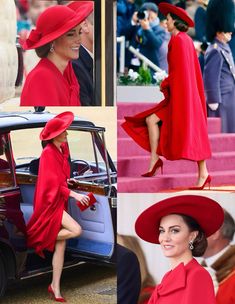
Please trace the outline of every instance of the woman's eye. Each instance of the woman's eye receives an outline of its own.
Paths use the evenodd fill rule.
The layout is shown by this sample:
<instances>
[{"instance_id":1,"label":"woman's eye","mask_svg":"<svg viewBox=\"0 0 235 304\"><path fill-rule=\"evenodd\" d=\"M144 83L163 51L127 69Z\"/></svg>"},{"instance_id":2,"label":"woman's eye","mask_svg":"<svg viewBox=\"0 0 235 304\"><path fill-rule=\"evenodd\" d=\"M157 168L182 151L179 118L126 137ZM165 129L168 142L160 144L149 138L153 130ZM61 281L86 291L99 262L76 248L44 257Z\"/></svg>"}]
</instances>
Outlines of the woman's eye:
<instances>
[{"instance_id":1,"label":"woman's eye","mask_svg":"<svg viewBox=\"0 0 235 304\"><path fill-rule=\"evenodd\" d=\"M180 231L177 229L172 229L171 232L174 233L178 233Z\"/></svg>"},{"instance_id":2,"label":"woman's eye","mask_svg":"<svg viewBox=\"0 0 235 304\"><path fill-rule=\"evenodd\" d=\"M163 233L165 231L161 229L159 230L159 234Z\"/></svg>"}]
</instances>

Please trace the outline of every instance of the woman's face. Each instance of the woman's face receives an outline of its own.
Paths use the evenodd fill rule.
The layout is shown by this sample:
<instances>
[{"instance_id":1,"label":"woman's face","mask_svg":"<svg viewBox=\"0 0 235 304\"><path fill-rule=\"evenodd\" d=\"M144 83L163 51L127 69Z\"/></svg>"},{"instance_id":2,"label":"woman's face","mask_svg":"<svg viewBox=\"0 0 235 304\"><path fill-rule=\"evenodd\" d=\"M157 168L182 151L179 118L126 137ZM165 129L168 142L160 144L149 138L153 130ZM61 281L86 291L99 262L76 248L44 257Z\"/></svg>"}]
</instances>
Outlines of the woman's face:
<instances>
[{"instance_id":1,"label":"woman's face","mask_svg":"<svg viewBox=\"0 0 235 304\"><path fill-rule=\"evenodd\" d=\"M81 26L79 23L79 25L69 31L60 37L56 39L53 43L54 51L58 57L59 56L61 59L68 60L77 59L79 56L79 49L81 42Z\"/></svg>"},{"instance_id":2,"label":"woman's face","mask_svg":"<svg viewBox=\"0 0 235 304\"><path fill-rule=\"evenodd\" d=\"M159 242L165 256L171 258L181 258L187 255L191 252L189 248L189 242L195 239L197 234L197 231L190 232L188 227L181 216L176 214L172 214L163 217L160 222L159 231Z\"/></svg>"},{"instance_id":3,"label":"woman's face","mask_svg":"<svg viewBox=\"0 0 235 304\"><path fill-rule=\"evenodd\" d=\"M62 143L67 141L67 134L68 136L67 130L63 132L54 138L53 141L58 143L61 144L62 144Z\"/></svg>"},{"instance_id":4,"label":"woman's face","mask_svg":"<svg viewBox=\"0 0 235 304\"><path fill-rule=\"evenodd\" d=\"M168 31L171 32L175 29L174 23L175 19L174 21L170 14L167 14L167 19L166 23Z\"/></svg>"}]
</instances>

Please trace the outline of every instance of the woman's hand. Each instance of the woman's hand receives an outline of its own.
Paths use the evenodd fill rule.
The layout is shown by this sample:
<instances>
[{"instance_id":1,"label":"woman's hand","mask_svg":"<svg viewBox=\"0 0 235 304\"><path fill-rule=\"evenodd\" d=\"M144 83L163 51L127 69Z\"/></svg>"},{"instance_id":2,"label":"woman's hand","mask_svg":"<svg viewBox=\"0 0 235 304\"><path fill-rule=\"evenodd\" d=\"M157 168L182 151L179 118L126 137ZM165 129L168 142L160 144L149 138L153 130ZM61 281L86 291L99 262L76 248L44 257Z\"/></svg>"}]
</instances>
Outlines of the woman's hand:
<instances>
[{"instance_id":1,"label":"woman's hand","mask_svg":"<svg viewBox=\"0 0 235 304\"><path fill-rule=\"evenodd\" d=\"M80 202L83 205L87 205L88 207L89 203L90 198L86 195L80 194L76 192L72 191L70 192L70 196L74 198L75 200Z\"/></svg>"}]
</instances>

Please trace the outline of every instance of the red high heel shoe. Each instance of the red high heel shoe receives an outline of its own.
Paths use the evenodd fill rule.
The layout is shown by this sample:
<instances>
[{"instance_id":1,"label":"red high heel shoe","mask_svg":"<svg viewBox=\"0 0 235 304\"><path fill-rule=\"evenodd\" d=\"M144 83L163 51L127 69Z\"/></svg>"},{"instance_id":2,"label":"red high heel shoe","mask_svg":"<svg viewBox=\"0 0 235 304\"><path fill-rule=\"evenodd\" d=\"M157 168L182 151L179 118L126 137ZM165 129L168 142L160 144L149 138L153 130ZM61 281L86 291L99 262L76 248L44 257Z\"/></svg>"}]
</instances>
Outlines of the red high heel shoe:
<instances>
[{"instance_id":1,"label":"red high heel shoe","mask_svg":"<svg viewBox=\"0 0 235 304\"><path fill-rule=\"evenodd\" d=\"M189 190L203 190L207 184L209 184L209 188L210 190L211 177L212 176L208 175L205 181L202 186L200 186L190 187Z\"/></svg>"},{"instance_id":2,"label":"red high heel shoe","mask_svg":"<svg viewBox=\"0 0 235 304\"><path fill-rule=\"evenodd\" d=\"M56 298L53 290L50 284L48 287L48 292L56 302L67 302L63 297L57 298Z\"/></svg>"},{"instance_id":3,"label":"red high heel shoe","mask_svg":"<svg viewBox=\"0 0 235 304\"><path fill-rule=\"evenodd\" d=\"M153 169L150 171L146 173L141 175L143 177L153 177L151 176L155 175L156 170L160 167L161 169L161 174L163 174L163 161L161 159L160 157L154 165Z\"/></svg>"}]
</instances>

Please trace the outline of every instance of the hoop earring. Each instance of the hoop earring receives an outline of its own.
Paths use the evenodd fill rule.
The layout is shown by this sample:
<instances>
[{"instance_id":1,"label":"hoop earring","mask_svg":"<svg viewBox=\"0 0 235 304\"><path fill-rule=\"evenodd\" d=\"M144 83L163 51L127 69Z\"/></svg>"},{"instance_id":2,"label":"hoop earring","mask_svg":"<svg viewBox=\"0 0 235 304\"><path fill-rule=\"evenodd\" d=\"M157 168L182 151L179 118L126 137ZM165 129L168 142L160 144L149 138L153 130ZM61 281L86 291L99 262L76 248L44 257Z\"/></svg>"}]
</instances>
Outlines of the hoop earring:
<instances>
[{"instance_id":1,"label":"hoop earring","mask_svg":"<svg viewBox=\"0 0 235 304\"><path fill-rule=\"evenodd\" d=\"M189 241L189 249L192 251L194 248L193 241Z\"/></svg>"},{"instance_id":2,"label":"hoop earring","mask_svg":"<svg viewBox=\"0 0 235 304\"><path fill-rule=\"evenodd\" d=\"M53 54L54 50L54 45L52 44L50 48L50 52L52 52Z\"/></svg>"}]
</instances>

